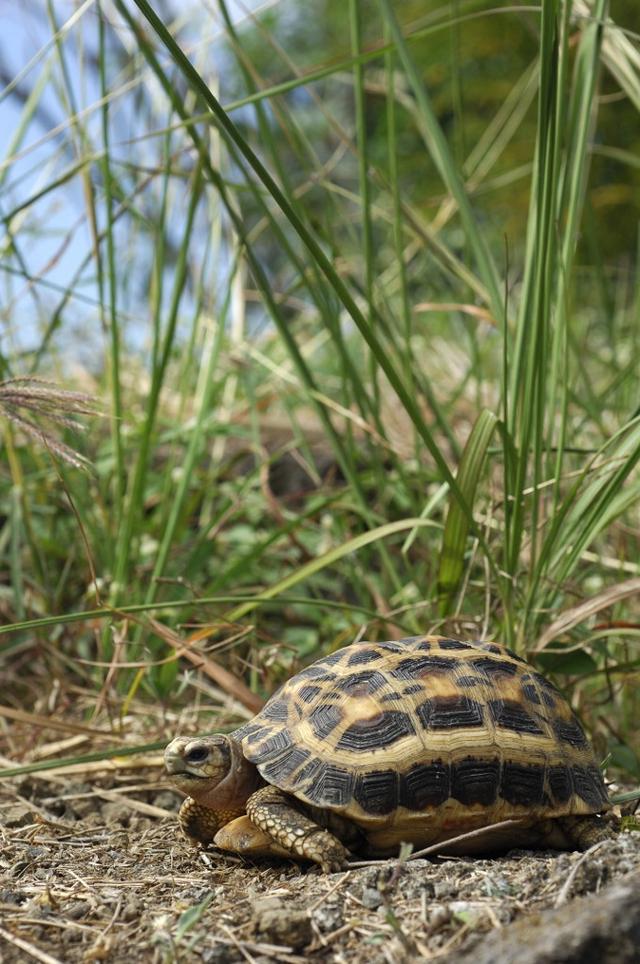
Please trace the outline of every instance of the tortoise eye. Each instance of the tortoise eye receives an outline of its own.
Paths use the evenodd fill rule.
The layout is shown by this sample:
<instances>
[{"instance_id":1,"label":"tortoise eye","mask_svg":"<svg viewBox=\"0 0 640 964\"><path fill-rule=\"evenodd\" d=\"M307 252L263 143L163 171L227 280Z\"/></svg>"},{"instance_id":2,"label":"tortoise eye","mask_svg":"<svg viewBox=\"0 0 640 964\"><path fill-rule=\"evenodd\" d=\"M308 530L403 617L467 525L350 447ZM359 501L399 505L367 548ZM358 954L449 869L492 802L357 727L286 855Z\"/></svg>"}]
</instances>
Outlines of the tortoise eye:
<instances>
[{"instance_id":1,"label":"tortoise eye","mask_svg":"<svg viewBox=\"0 0 640 964\"><path fill-rule=\"evenodd\" d=\"M188 751L185 755L185 761L190 764L200 764L205 762L209 755L207 747L202 745L197 745Z\"/></svg>"}]
</instances>

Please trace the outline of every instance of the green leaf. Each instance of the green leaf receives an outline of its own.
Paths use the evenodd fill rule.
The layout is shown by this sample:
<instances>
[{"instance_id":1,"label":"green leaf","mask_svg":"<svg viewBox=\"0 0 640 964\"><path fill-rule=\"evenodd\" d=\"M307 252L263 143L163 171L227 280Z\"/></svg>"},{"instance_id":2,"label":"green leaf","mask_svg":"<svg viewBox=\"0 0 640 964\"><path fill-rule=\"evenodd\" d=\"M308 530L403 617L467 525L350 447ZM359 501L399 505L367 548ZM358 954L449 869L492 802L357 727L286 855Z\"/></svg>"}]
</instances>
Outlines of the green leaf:
<instances>
[{"instance_id":1,"label":"green leaf","mask_svg":"<svg viewBox=\"0 0 640 964\"><path fill-rule=\"evenodd\" d=\"M548 652L542 653L536 658L536 662L547 672L569 675L584 675L598 671L597 664L590 654L580 649L576 649L565 652Z\"/></svg>"},{"instance_id":2,"label":"green leaf","mask_svg":"<svg viewBox=\"0 0 640 964\"><path fill-rule=\"evenodd\" d=\"M178 923L175 934L176 943L180 942L194 925L199 921L203 914L214 898L214 892L209 892L201 902L189 908L181 914Z\"/></svg>"}]
</instances>

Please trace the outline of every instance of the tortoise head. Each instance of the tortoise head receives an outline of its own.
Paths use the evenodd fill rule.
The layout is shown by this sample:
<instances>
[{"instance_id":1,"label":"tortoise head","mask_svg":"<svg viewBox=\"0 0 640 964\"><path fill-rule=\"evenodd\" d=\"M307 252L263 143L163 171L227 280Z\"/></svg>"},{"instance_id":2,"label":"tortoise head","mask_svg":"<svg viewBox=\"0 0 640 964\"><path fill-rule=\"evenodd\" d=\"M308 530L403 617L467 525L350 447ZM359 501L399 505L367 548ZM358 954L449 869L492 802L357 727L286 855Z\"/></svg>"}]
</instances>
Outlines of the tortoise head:
<instances>
[{"instance_id":1,"label":"tortoise head","mask_svg":"<svg viewBox=\"0 0 640 964\"><path fill-rule=\"evenodd\" d=\"M241 807L261 781L255 767L244 758L240 745L234 740L222 733L209 736L176 738L166 747L164 755L165 766L173 784L180 790L202 805L218 809L222 807Z\"/></svg>"}]
</instances>

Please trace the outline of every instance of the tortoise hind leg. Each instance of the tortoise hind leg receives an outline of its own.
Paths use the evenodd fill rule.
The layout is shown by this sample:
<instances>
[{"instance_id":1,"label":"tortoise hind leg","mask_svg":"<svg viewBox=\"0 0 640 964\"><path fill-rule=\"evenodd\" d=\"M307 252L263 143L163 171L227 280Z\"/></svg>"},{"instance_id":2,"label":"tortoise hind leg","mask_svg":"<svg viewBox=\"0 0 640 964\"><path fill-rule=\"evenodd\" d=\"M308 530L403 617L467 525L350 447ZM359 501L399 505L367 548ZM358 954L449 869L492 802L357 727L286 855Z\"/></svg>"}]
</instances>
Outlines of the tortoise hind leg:
<instances>
[{"instance_id":1,"label":"tortoise hind leg","mask_svg":"<svg viewBox=\"0 0 640 964\"><path fill-rule=\"evenodd\" d=\"M343 869L347 863L348 851L336 837L293 806L290 798L276 787L270 785L257 790L247 801L246 812L252 823L268 835L281 847L294 857L302 858L319 864L323 872L327 873Z\"/></svg>"},{"instance_id":2,"label":"tortoise hind leg","mask_svg":"<svg viewBox=\"0 0 640 964\"><path fill-rule=\"evenodd\" d=\"M585 851L595 844L607 840L614 839L615 832L609 822L596 815L575 815L557 818L557 822L570 845L575 849Z\"/></svg>"}]
</instances>

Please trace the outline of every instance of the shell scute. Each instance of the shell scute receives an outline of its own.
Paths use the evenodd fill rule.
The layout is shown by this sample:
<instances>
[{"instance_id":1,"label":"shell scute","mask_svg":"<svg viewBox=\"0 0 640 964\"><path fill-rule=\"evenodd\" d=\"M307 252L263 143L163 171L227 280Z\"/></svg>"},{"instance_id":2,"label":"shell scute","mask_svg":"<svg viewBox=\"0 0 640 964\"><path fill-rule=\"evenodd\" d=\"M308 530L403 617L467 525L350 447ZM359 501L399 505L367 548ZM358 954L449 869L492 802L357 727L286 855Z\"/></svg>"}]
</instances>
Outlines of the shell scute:
<instances>
[{"instance_id":1,"label":"shell scute","mask_svg":"<svg viewBox=\"0 0 640 964\"><path fill-rule=\"evenodd\" d=\"M352 800L355 781L355 774L352 770L326 763L319 767L312 782L308 787L307 798L310 802L320 807L346 808Z\"/></svg>"},{"instance_id":2,"label":"shell scute","mask_svg":"<svg viewBox=\"0 0 640 964\"><path fill-rule=\"evenodd\" d=\"M405 737L415 735L415 729L409 714L394 710L386 710L371 718L358 719L345 730L335 746L337 750L352 750L357 753L382 747L388 747Z\"/></svg>"},{"instance_id":3,"label":"shell scute","mask_svg":"<svg viewBox=\"0 0 640 964\"><path fill-rule=\"evenodd\" d=\"M339 706L332 704L320 704L315 707L309 716L309 723L316 738L321 741L326 740L336 728L340 724L342 717Z\"/></svg>"},{"instance_id":4,"label":"shell scute","mask_svg":"<svg viewBox=\"0 0 640 964\"><path fill-rule=\"evenodd\" d=\"M294 747L287 748L287 752L281 753L270 760L270 762L263 763L265 774L269 775L270 781L276 784L281 780L288 780L294 772L301 769L307 762L311 756L310 752L301 748Z\"/></svg>"},{"instance_id":5,"label":"shell scute","mask_svg":"<svg viewBox=\"0 0 640 964\"><path fill-rule=\"evenodd\" d=\"M415 708L424 730L443 730L463 728L481 727L485 725L485 721L482 707L479 703L463 694L455 694L444 696L435 696L426 700Z\"/></svg>"},{"instance_id":6,"label":"shell scute","mask_svg":"<svg viewBox=\"0 0 640 964\"><path fill-rule=\"evenodd\" d=\"M439 648L445 651L468 651L470 647L468 643L453 639L441 639L439 642Z\"/></svg>"},{"instance_id":7,"label":"shell scute","mask_svg":"<svg viewBox=\"0 0 640 964\"><path fill-rule=\"evenodd\" d=\"M391 671L392 677L403 680L409 680L419 678L429 672L451 672L455 664L451 658L438 656L420 656L401 660Z\"/></svg>"},{"instance_id":8,"label":"shell scute","mask_svg":"<svg viewBox=\"0 0 640 964\"><path fill-rule=\"evenodd\" d=\"M544 735L544 730L540 723L528 709L521 704L513 700L495 699L488 702L489 713L496 727L512 730L517 733L524 734Z\"/></svg>"},{"instance_id":9,"label":"shell scute","mask_svg":"<svg viewBox=\"0 0 640 964\"><path fill-rule=\"evenodd\" d=\"M398 780L398 773L392 769L374 771L360 775L356 782L354 792L354 798L364 812L376 816L380 816L389 814L396 809L398 794L397 786Z\"/></svg>"},{"instance_id":10,"label":"shell scute","mask_svg":"<svg viewBox=\"0 0 640 964\"><path fill-rule=\"evenodd\" d=\"M507 802L516 806L530 806L541 807L548 798L545 791L545 766L534 763L520 763L505 761L503 765L500 788L501 795Z\"/></svg>"},{"instance_id":11,"label":"shell scute","mask_svg":"<svg viewBox=\"0 0 640 964\"><path fill-rule=\"evenodd\" d=\"M567 720L561 719L555 719L552 724L555 733L560 741L568 744L578 749L584 749L588 747L588 743L584 732L576 719L571 719Z\"/></svg>"},{"instance_id":12,"label":"shell scute","mask_svg":"<svg viewBox=\"0 0 640 964\"><path fill-rule=\"evenodd\" d=\"M293 747L293 740L291 735L287 729L280 729L262 741L260 745L260 752L265 762L281 757L283 753Z\"/></svg>"},{"instance_id":13,"label":"shell scute","mask_svg":"<svg viewBox=\"0 0 640 964\"><path fill-rule=\"evenodd\" d=\"M488 806L496 800L499 785L500 767L500 759L487 759L469 757L452 764L451 785L451 796L460 803L467 806L477 805Z\"/></svg>"},{"instance_id":14,"label":"shell scute","mask_svg":"<svg viewBox=\"0 0 640 964\"><path fill-rule=\"evenodd\" d=\"M289 705L286 700L279 698L270 700L263 710L264 718L270 721L279 722L287 722L289 717Z\"/></svg>"},{"instance_id":15,"label":"shell scute","mask_svg":"<svg viewBox=\"0 0 640 964\"><path fill-rule=\"evenodd\" d=\"M571 797L574 791L571 769L569 766L559 765L548 767L547 774L548 786L552 800L559 806L567 802Z\"/></svg>"},{"instance_id":16,"label":"shell scute","mask_svg":"<svg viewBox=\"0 0 640 964\"><path fill-rule=\"evenodd\" d=\"M304 703L312 703L317 696L322 692L322 688L318 685L309 684L301 687L298 692L298 698Z\"/></svg>"},{"instance_id":17,"label":"shell scute","mask_svg":"<svg viewBox=\"0 0 640 964\"><path fill-rule=\"evenodd\" d=\"M470 670L483 673L487 678L498 677L503 675L514 676L518 674L518 666L514 663L510 661L497 659L488 657L478 657L469 660Z\"/></svg>"},{"instance_id":18,"label":"shell scute","mask_svg":"<svg viewBox=\"0 0 640 964\"><path fill-rule=\"evenodd\" d=\"M385 676L381 673L374 670L364 670L350 675L336 682L336 689L352 695L359 695L373 693L385 687L387 683Z\"/></svg>"},{"instance_id":19,"label":"shell scute","mask_svg":"<svg viewBox=\"0 0 640 964\"><path fill-rule=\"evenodd\" d=\"M405 773L401 775L398 801L399 805L411 811L421 811L441 805L450 797L450 767L437 759L428 764L415 764Z\"/></svg>"},{"instance_id":20,"label":"shell scute","mask_svg":"<svg viewBox=\"0 0 640 964\"><path fill-rule=\"evenodd\" d=\"M378 650L370 649L357 649L348 657L347 665L352 666L364 664L380 660L380 653Z\"/></svg>"},{"instance_id":21,"label":"shell scute","mask_svg":"<svg viewBox=\"0 0 640 964\"><path fill-rule=\"evenodd\" d=\"M574 766L572 772L574 789L576 794L595 812L602 808L606 799L608 802L601 774L597 766Z\"/></svg>"},{"instance_id":22,"label":"shell scute","mask_svg":"<svg viewBox=\"0 0 640 964\"><path fill-rule=\"evenodd\" d=\"M562 695L558 689L548 680L539 673L533 672L530 674L526 674L537 687L543 702L547 707L551 708L555 707L558 702L564 703Z\"/></svg>"}]
</instances>

